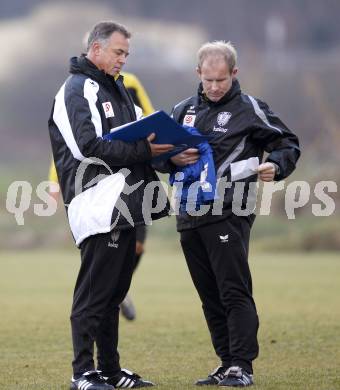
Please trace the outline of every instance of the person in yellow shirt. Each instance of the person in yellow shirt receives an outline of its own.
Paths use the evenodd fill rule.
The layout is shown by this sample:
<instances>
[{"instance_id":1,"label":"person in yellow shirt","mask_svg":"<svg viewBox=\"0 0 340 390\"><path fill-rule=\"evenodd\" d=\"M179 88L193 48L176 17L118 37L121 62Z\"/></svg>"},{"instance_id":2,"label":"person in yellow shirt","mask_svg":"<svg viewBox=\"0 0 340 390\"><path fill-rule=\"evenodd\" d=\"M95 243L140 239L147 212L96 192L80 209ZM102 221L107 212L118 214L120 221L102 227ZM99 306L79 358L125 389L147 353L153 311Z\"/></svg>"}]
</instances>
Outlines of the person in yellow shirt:
<instances>
[{"instance_id":1,"label":"person in yellow shirt","mask_svg":"<svg viewBox=\"0 0 340 390\"><path fill-rule=\"evenodd\" d=\"M139 79L134 74L126 72L119 73L124 77L124 84L131 96L135 104L141 108L143 112L143 117L152 114L155 110L147 93ZM136 260L135 269L136 269L144 252L144 247L147 231L146 226L139 226L136 230ZM133 303L128 294L120 306L121 312L124 317L129 320L134 320L136 316L136 311ZM49 180L58 184L58 179L56 170L53 159L52 159L49 171ZM52 196L57 200L59 196L59 192L50 192L51 197Z\"/></svg>"},{"instance_id":2,"label":"person in yellow shirt","mask_svg":"<svg viewBox=\"0 0 340 390\"><path fill-rule=\"evenodd\" d=\"M124 84L126 88L129 92L135 104L141 108L143 112L143 116L147 116L151 114L155 111L149 97L140 81L134 74L125 72L120 73L124 78Z\"/></svg>"}]
</instances>

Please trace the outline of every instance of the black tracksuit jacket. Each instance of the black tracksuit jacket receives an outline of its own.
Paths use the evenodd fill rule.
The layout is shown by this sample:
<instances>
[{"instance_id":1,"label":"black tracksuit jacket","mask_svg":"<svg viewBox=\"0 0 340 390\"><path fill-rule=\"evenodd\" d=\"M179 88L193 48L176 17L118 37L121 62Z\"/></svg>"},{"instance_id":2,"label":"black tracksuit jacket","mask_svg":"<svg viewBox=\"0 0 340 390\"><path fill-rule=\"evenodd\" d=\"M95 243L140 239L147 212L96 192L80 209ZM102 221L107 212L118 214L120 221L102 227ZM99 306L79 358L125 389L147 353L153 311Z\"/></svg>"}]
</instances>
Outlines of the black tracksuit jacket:
<instances>
[{"instance_id":1,"label":"black tracksuit jacket","mask_svg":"<svg viewBox=\"0 0 340 390\"><path fill-rule=\"evenodd\" d=\"M70 65L70 75L56 95L49 121L49 129L54 159L60 185L72 230L78 246L86 236L110 231L109 225L115 222L115 228L122 229L131 227L131 219L136 227L145 223L142 211L142 204L145 186L150 182L159 180L150 163L152 157L149 145L146 140L141 140L131 143L120 141L109 142L101 138L113 128L136 120L135 107L131 97L124 87L121 75L117 80L101 71L84 56L71 58ZM100 207L100 195L94 187L98 186L102 179L119 171L125 176L125 185L132 186L142 181L132 193L127 194L123 191L120 197L127 207L127 213L121 213L116 207L112 208L106 198L102 200L103 207L88 220L80 221L74 221L84 216L92 206L84 201L84 193L91 188L93 193L90 201ZM75 181L78 167L87 158L102 160L101 164L90 164L85 170L82 182L77 189ZM151 213L151 219L156 219L168 214L168 204L162 211ZM156 191L153 199L149 200L151 205L156 205ZM97 223L99 219L105 220L105 224ZM83 232L77 232L79 225ZM126 218L130 212L132 219ZM87 230L83 228L84 224L88 225ZM125 168L129 170L127 175Z\"/></svg>"},{"instance_id":2,"label":"black tracksuit jacket","mask_svg":"<svg viewBox=\"0 0 340 390\"><path fill-rule=\"evenodd\" d=\"M230 90L217 102L209 101L202 92L202 85L199 86L197 95L191 97L177 104L172 111L173 118L179 123L196 127L202 133L210 136L209 143L212 149L218 179L223 178L232 183L230 188L226 188L223 200L222 211L220 215L212 215L212 211L202 216L191 216L185 213L180 214L177 218L177 229L182 231L222 220L231 214L235 187L235 182L244 182L244 189L242 207L246 207L248 197L249 183L257 181L257 176L246 171L240 173L240 167L256 157L261 164L265 152L269 153L266 161L275 163L279 169L274 180L281 180L287 177L295 169L296 163L300 155L299 143L298 139L277 116L269 108L263 101L241 92L239 82L235 79ZM160 171L171 171L173 167L169 164L165 167L158 167ZM237 167L238 175L232 175Z\"/></svg>"}]
</instances>

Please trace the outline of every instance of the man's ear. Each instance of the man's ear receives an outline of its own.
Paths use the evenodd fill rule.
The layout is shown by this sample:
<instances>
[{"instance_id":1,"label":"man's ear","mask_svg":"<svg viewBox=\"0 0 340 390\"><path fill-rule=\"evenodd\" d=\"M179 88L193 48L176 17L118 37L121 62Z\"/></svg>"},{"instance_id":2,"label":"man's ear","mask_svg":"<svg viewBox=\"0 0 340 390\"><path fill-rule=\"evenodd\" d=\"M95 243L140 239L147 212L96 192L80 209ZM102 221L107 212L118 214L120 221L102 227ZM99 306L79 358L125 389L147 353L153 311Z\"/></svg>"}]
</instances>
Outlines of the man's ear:
<instances>
[{"instance_id":1,"label":"man's ear","mask_svg":"<svg viewBox=\"0 0 340 390\"><path fill-rule=\"evenodd\" d=\"M93 53L97 56L98 55L99 55L101 48L101 44L98 42L94 42L92 46Z\"/></svg>"},{"instance_id":2,"label":"man's ear","mask_svg":"<svg viewBox=\"0 0 340 390\"><path fill-rule=\"evenodd\" d=\"M233 70L232 71L232 75L231 73L232 78L235 78L238 72L238 68L236 67L235 66Z\"/></svg>"},{"instance_id":3,"label":"man's ear","mask_svg":"<svg viewBox=\"0 0 340 390\"><path fill-rule=\"evenodd\" d=\"M196 71L197 73L199 78L201 78L201 70L199 66L196 67Z\"/></svg>"}]
</instances>

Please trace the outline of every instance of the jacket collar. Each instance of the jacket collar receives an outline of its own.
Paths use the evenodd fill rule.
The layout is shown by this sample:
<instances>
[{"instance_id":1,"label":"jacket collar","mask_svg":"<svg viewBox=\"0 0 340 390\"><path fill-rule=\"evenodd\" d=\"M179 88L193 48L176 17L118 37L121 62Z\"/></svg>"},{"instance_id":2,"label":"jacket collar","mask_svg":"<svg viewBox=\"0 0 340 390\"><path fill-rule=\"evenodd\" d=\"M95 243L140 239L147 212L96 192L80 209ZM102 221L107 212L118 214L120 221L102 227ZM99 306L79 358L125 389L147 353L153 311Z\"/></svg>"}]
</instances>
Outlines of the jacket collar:
<instances>
[{"instance_id":1,"label":"jacket collar","mask_svg":"<svg viewBox=\"0 0 340 390\"><path fill-rule=\"evenodd\" d=\"M106 86L110 91L114 91L119 94L122 102L126 105L128 110L130 114L131 120L136 120L136 115L134 105L132 99L126 90L123 83L123 76L119 75L116 77L107 74L101 70L96 67L83 53L80 57L72 57L70 60L70 74L84 74L96 81L102 85Z\"/></svg>"},{"instance_id":2,"label":"jacket collar","mask_svg":"<svg viewBox=\"0 0 340 390\"><path fill-rule=\"evenodd\" d=\"M80 73L84 74L88 76L92 79L98 82L105 84L109 84L111 87L117 83L122 83L123 77L119 75L118 77L114 77L105 73L105 72L97 68L97 66L90 61L83 53L80 57L72 57L70 60L70 68L69 70L71 74L75 74Z\"/></svg>"},{"instance_id":3,"label":"jacket collar","mask_svg":"<svg viewBox=\"0 0 340 390\"><path fill-rule=\"evenodd\" d=\"M198 90L198 94L201 99L202 100L206 102L210 105L212 106L216 106L225 104L231 100L236 96L241 94L241 90L240 85L237 79L234 79L231 87L229 90L219 101L215 102L209 100L204 93L202 83L199 84Z\"/></svg>"}]
</instances>

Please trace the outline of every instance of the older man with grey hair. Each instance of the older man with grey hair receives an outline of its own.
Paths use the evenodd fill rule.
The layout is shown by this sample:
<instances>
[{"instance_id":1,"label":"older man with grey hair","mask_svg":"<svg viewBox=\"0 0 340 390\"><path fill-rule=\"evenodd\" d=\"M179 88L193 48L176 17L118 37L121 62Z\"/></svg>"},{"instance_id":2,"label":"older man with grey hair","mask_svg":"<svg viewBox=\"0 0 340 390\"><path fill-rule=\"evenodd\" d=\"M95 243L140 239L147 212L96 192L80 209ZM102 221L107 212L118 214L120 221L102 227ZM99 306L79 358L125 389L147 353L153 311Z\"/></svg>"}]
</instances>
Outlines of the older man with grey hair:
<instances>
[{"instance_id":1,"label":"older man with grey hair","mask_svg":"<svg viewBox=\"0 0 340 390\"><path fill-rule=\"evenodd\" d=\"M74 354L71 390L111 390L115 388L136 388L154 385L130 371L121 369L117 348L118 336L119 305L127 294L135 264L136 227L145 223L140 205L147 184L159 180L150 164L152 158L172 149L172 145L159 145L152 143L155 135L151 133L148 138L129 143L117 140L111 143L103 138L113 128L137 120L137 110L119 75L129 53L129 40L131 35L124 26L113 22L100 22L89 33L87 55L71 58L70 75L56 95L49 123L49 127L54 159L72 233L81 254L81 265L74 292L71 320ZM167 205L162 211L151 213L151 219L157 219L168 215L169 209ZM127 207L131 218L126 218L117 206L123 202ZM97 347L98 372L94 369L94 341ZM123 191L126 186L136 189L132 193Z\"/></svg>"}]
</instances>

